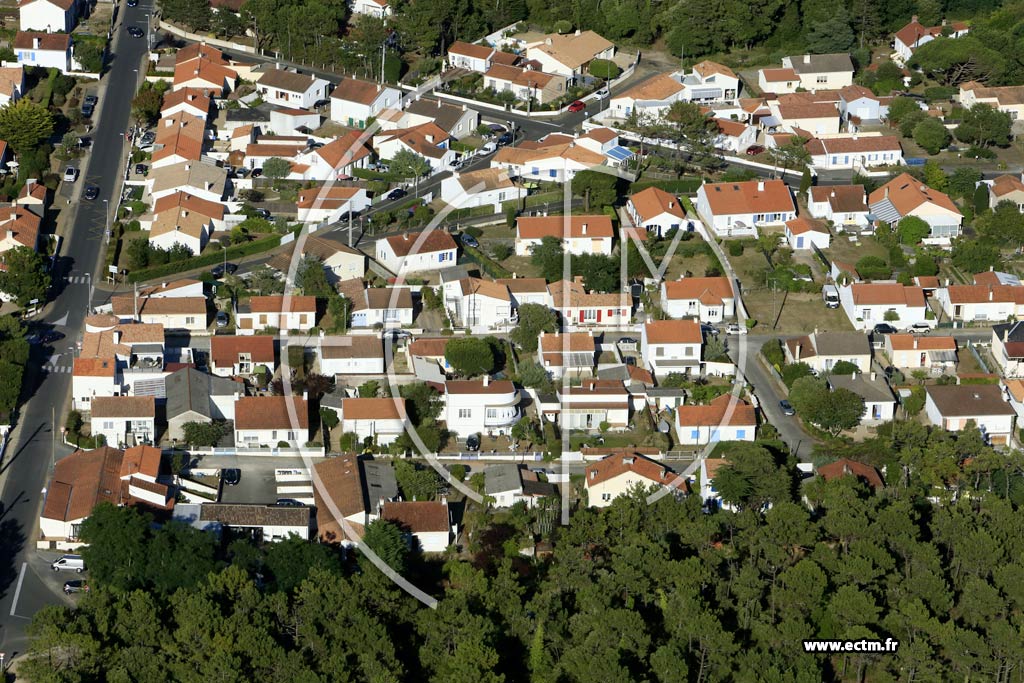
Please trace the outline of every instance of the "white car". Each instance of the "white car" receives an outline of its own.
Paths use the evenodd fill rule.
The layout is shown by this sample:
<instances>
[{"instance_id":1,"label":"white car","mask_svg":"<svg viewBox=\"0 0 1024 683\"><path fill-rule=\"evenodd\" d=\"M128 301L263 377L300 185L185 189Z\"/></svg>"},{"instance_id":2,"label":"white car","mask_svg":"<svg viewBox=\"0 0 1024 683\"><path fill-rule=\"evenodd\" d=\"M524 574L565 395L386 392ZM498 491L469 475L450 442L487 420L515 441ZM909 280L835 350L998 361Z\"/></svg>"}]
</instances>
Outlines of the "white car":
<instances>
[{"instance_id":1,"label":"white car","mask_svg":"<svg viewBox=\"0 0 1024 683\"><path fill-rule=\"evenodd\" d=\"M910 325L909 331L914 334L919 334L926 335L930 332L932 328L928 323L924 322L918 322Z\"/></svg>"},{"instance_id":2,"label":"white car","mask_svg":"<svg viewBox=\"0 0 1024 683\"><path fill-rule=\"evenodd\" d=\"M76 181L79 174L79 170L77 168L69 166L65 170L63 177L64 182L72 183Z\"/></svg>"},{"instance_id":3,"label":"white car","mask_svg":"<svg viewBox=\"0 0 1024 683\"><path fill-rule=\"evenodd\" d=\"M497 147L496 143L492 142L487 142L480 148L476 152L476 156L486 156L496 151Z\"/></svg>"},{"instance_id":4,"label":"white car","mask_svg":"<svg viewBox=\"0 0 1024 683\"><path fill-rule=\"evenodd\" d=\"M745 335L749 332L746 327L735 323L730 323L726 328L726 335Z\"/></svg>"}]
</instances>

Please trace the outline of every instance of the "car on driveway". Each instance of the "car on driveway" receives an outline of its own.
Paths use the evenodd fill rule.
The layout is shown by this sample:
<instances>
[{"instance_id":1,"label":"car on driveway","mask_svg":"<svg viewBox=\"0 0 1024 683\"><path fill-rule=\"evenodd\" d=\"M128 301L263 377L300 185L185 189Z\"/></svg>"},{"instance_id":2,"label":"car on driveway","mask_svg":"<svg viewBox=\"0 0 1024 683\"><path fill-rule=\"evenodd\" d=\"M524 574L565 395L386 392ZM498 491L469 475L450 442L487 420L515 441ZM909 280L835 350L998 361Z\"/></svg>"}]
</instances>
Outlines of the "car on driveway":
<instances>
[{"instance_id":1,"label":"car on driveway","mask_svg":"<svg viewBox=\"0 0 1024 683\"><path fill-rule=\"evenodd\" d=\"M466 440L466 450L472 452L479 451L480 447L480 436L477 434L470 434Z\"/></svg>"},{"instance_id":2,"label":"car on driveway","mask_svg":"<svg viewBox=\"0 0 1024 683\"><path fill-rule=\"evenodd\" d=\"M717 328L712 325L704 323L701 323L701 331L706 335L714 336L718 336L720 332Z\"/></svg>"},{"instance_id":3,"label":"car on driveway","mask_svg":"<svg viewBox=\"0 0 1024 683\"><path fill-rule=\"evenodd\" d=\"M407 196L408 192L401 188L395 188L386 195L386 199L392 201L401 199Z\"/></svg>"},{"instance_id":4,"label":"car on driveway","mask_svg":"<svg viewBox=\"0 0 1024 683\"><path fill-rule=\"evenodd\" d=\"M511 145L514 141L514 135L510 132L505 132L499 136L496 142L499 147L504 146Z\"/></svg>"},{"instance_id":5,"label":"car on driveway","mask_svg":"<svg viewBox=\"0 0 1024 683\"><path fill-rule=\"evenodd\" d=\"M139 143L141 147L152 145L155 143L156 134L152 131L148 131L143 134L139 140Z\"/></svg>"},{"instance_id":6,"label":"car on driveway","mask_svg":"<svg viewBox=\"0 0 1024 683\"><path fill-rule=\"evenodd\" d=\"M567 109L571 113L575 113L583 111L586 107L585 103L579 100L576 100L569 105Z\"/></svg>"},{"instance_id":7,"label":"car on driveway","mask_svg":"<svg viewBox=\"0 0 1024 683\"><path fill-rule=\"evenodd\" d=\"M479 248L479 243L477 239L471 235L463 232L460 236L460 241L463 245L474 248Z\"/></svg>"},{"instance_id":8,"label":"car on driveway","mask_svg":"<svg viewBox=\"0 0 1024 683\"><path fill-rule=\"evenodd\" d=\"M909 331L914 334L918 334L925 335L929 334L932 328L928 323L924 322L918 322L910 325Z\"/></svg>"},{"instance_id":9,"label":"car on driveway","mask_svg":"<svg viewBox=\"0 0 1024 683\"><path fill-rule=\"evenodd\" d=\"M255 214L259 217L265 219L270 219L272 215L268 209L264 208L255 208Z\"/></svg>"},{"instance_id":10,"label":"car on driveway","mask_svg":"<svg viewBox=\"0 0 1024 683\"><path fill-rule=\"evenodd\" d=\"M238 485L240 481L241 475L240 469L236 468L229 468L222 470L221 476L222 481L225 485L232 486Z\"/></svg>"},{"instance_id":11,"label":"car on driveway","mask_svg":"<svg viewBox=\"0 0 1024 683\"><path fill-rule=\"evenodd\" d=\"M99 187L95 185L87 185L83 193L83 197L87 200L92 201L98 198L99 194Z\"/></svg>"},{"instance_id":12,"label":"car on driveway","mask_svg":"<svg viewBox=\"0 0 1024 683\"><path fill-rule=\"evenodd\" d=\"M291 498L281 498L276 501L275 505L282 507L303 507L306 505L298 500Z\"/></svg>"},{"instance_id":13,"label":"car on driveway","mask_svg":"<svg viewBox=\"0 0 1024 683\"><path fill-rule=\"evenodd\" d=\"M83 580L72 580L65 582L63 589L64 593L68 595L81 592L89 592L89 585Z\"/></svg>"},{"instance_id":14,"label":"car on driveway","mask_svg":"<svg viewBox=\"0 0 1024 683\"><path fill-rule=\"evenodd\" d=\"M63 177L64 182L72 183L76 181L79 175L79 171L77 168L69 166L65 170Z\"/></svg>"},{"instance_id":15,"label":"car on driveway","mask_svg":"<svg viewBox=\"0 0 1024 683\"><path fill-rule=\"evenodd\" d=\"M874 326L873 331L874 334L884 335L889 334L897 334L897 329L893 325L886 323L879 323Z\"/></svg>"},{"instance_id":16,"label":"car on driveway","mask_svg":"<svg viewBox=\"0 0 1024 683\"><path fill-rule=\"evenodd\" d=\"M748 331L747 332L747 328L736 323L729 323L726 328L726 335L746 335Z\"/></svg>"},{"instance_id":17,"label":"car on driveway","mask_svg":"<svg viewBox=\"0 0 1024 683\"><path fill-rule=\"evenodd\" d=\"M144 164L138 162L135 166L135 174L140 175L146 175L148 171L148 167Z\"/></svg>"},{"instance_id":18,"label":"car on driveway","mask_svg":"<svg viewBox=\"0 0 1024 683\"><path fill-rule=\"evenodd\" d=\"M218 310L215 315L215 323L217 328L224 328L228 326L229 322L229 318L228 314L224 311Z\"/></svg>"},{"instance_id":19,"label":"car on driveway","mask_svg":"<svg viewBox=\"0 0 1024 683\"><path fill-rule=\"evenodd\" d=\"M765 152L765 148L760 145L752 145L746 149L745 154L749 156L755 156Z\"/></svg>"},{"instance_id":20,"label":"car on driveway","mask_svg":"<svg viewBox=\"0 0 1024 683\"><path fill-rule=\"evenodd\" d=\"M497 150L497 145L493 142L487 142L477 150L476 153L477 156L486 156Z\"/></svg>"},{"instance_id":21,"label":"car on driveway","mask_svg":"<svg viewBox=\"0 0 1024 683\"><path fill-rule=\"evenodd\" d=\"M793 416L797 413L788 400L782 400L779 402L779 406L785 416Z\"/></svg>"},{"instance_id":22,"label":"car on driveway","mask_svg":"<svg viewBox=\"0 0 1024 683\"><path fill-rule=\"evenodd\" d=\"M617 343L623 345L635 345L638 343L636 339L631 337L621 337Z\"/></svg>"}]
</instances>

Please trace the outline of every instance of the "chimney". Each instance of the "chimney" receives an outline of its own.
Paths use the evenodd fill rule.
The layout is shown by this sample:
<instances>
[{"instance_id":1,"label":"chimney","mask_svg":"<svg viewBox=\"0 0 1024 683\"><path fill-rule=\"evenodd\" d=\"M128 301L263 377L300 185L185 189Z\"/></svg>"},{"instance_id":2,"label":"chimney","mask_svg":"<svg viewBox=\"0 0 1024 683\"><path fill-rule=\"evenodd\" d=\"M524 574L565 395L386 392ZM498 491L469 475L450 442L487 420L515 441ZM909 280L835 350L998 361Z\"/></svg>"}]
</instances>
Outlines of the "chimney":
<instances>
[{"instance_id":1,"label":"chimney","mask_svg":"<svg viewBox=\"0 0 1024 683\"><path fill-rule=\"evenodd\" d=\"M302 395L302 399L303 401L307 401L308 399L308 393L307 391L303 391Z\"/></svg>"},{"instance_id":2,"label":"chimney","mask_svg":"<svg viewBox=\"0 0 1024 683\"><path fill-rule=\"evenodd\" d=\"M576 29L574 34L575 36L579 36L581 33L580 29Z\"/></svg>"},{"instance_id":3,"label":"chimney","mask_svg":"<svg viewBox=\"0 0 1024 683\"><path fill-rule=\"evenodd\" d=\"M795 346L795 351L794 358L795 362L799 363L801 359L802 343L798 342Z\"/></svg>"},{"instance_id":4,"label":"chimney","mask_svg":"<svg viewBox=\"0 0 1024 683\"><path fill-rule=\"evenodd\" d=\"M919 23L919 20L918 15L912 15L911 23Z\"/></svg>"},{"instance_id":5,"label":"chimney","mask_svg":"<svg viewBox=\"0 0 1024 683\"><path fill-rule=\"evenodd\" d=\"M913 341L913 348L916 350L918 347L918 340L917 336L914 336Z\"/></svg>"},{"instance_id":6,"label":"chimney","mask_svg":"<svg viewBox=\"0 0 1024 683\"><path fill-rule=\"evenodd\" d=\"M889 195L889 188L887 184L884 189L884 198L888 199Z\"/></svg>"},{"instance_id":7,"label":"chimney","mask_svg":"<svg viewBox=\"0 0 1024 683\"><path fill-rule=\"evenodd\" d=\"M765 185L763 180L759 180L757 183L757 188L758 192L763 192L765 188Z\"/></svg>"},{"instance_id":8,"label":"chimney","mask_svg":"<svg viewBox=\"0 0 1024 683\"><path fill-rule=\"evenodd\" d=\"M186 163L184 169L185 170L190 172L191 166L189 163Z\"/></svg>"},{"instance_id":9,"label":"chimney","mask_svg":"<svg viewBox=\"0 0 1024 683\"><path fill-rule=\"evenodd\" d=\"M210 181L206 181L205 184L205 189L208 191L212 189L213 183Z\"/></svg>"},{"instance_id":10,"label":"chimney","mask_svg":"<svg viewBox=\"0 0 1024 683\"><path fill-rule=\"evenodd\" d=\"M120 330L114 330L112 336L113 338L113 342L115 345L120 344L122 334Z\"/></svg>"},{"instance_id":11,"label":"chimney","mask_svg":"<svg viewBox=\"0 0 1024 683\"><path fill-rule=\"evenodd\" d=\"M942 19L941 24L943 27L947 25L948 23L948 19L944 19L946 18Z\"/></svg>"},{"instance_id":12,"label":"chimney","mask_svg":"<svg viewBox=\"0 0 1024 683\"><path fill-rule=\"evenodd\" d=\"M674 208L674 201L672 200L671 199L668 203L668 208Z\"/></svg>"},{"instance_id":13,"label":"chimney","mask_svg":"<svg viewBox=\"0 0 1024 683\"><path fill-rule=\"evenodd\" d=\"M490 378L488 374L483 375L482 383L483 387L488 387Z\"/></svg>"},{"instance_id":14,"label":"chimney","mask_svg":"<svg viewBox=\"0 0 1024 683\"><path fill-rule=\"evenodd\" d=\"M991 287L989 289L989 300L990 302L993 301L994 297L994 293Z\"/></svg>"},{"instance_id":15,"label":"chimney","mask_svg":"<svg viewBox=\"0 0 1024 683\"><path fill-rule=\"evenodd\" d=\"M7 239L9 240L13 240L14 238L14 231L9 229L7 231Z\"/></svg>"},{"instance_id":16,"label":"chimney","mask_svg":"<svg viewBox=\"0 0 1024 683\"><path fill-rule=\"evenodd\" d=\"M804 56L803 54L803 63L805 64L809 64L811 60L809 54L805 54Z\"/></svg>"},{"instance_id":17,"label":"chimney","mask_svg":"<svg viewBox=\"0 0 1024 683\"><path fill-rule=\"evenodd\" d=\"M852 374L851 372L851 380L854 381L857 379L858 374L855 370Z\"/></svg>"},{"instance_id":18,"label":"chimney","mask_svg":"<svg viewBox=\"0 0 1024 683\"><path fill-rule=\"evenodd\" d=\"M994 266L992 265L990 265L989 270L989 272L993 272L994 270ZM31 182L33 181L28 181Z\"/></svg>"},{"instance_id":19,"label":"chimney","mask_svg":"<svg viewBox=\"0 0 1024 683\"><path fill-rule=\"evenodd\" d=\"M1003 342L1005 343L1008 341L1009 327L1008 327L1004 329L1003 338Z\"/></svg>"},{"instance_id":20,"label":"chimney","mask_svg":"<svg viewBox=\"0 0 1024 683\"><path fill-rule=\"evenodd\" d=\"M590 477L592 480L596 478L597 473L595 469L594 471L593 468L590 472Z\"/></svg>"},{"instance_id":21,"label":"chimney","mask_svg":"<svg viewBox=\"0 0 1024 683\"><path fill-rule=\"evenodd\" d=\"M833 188L830 193L830 197L834 198L836 195L836 194Z\"/></svg>"},{"instance_id":22,"label":"chimney","mask_svg":"<svg viewBox=\"0 0 1024 683\"><path fill-rule=\"evenodd\" d=\"M40 40L38 37L34 37L33 40L33 48L35 49L39 49L40 45Z\"/></svg>"},{"instance_id":23,"label":"chimney","mask_svg":"<svg viewBox=\"0 0 1024 683\"><path fill-rule=\"evenodd\" d=\"M870 374L870 378L872 382L876 381L876 379L877 373L873 371Z\"/></svg>"},{"instance_id":24,"label":"chimney","mask_svg":"<svg viewBox=\"0 0 1024 683\"><path fill-rule=\"evenodd\" d=\"M406 242L407 241L409 240L409 236L407 232L403 234L403 238Z\"/></svg>"},{"instance_id":25,"label":"chimney","mask_svg":"<svg viewBox=\"0 0 1024 683\"><path fill-rule=\"evenodd\" d=\"M583 223L582 226L582 234L585 235L587 234L587 227L588 227L586 223Z\"/></svg>"}]
</instances>

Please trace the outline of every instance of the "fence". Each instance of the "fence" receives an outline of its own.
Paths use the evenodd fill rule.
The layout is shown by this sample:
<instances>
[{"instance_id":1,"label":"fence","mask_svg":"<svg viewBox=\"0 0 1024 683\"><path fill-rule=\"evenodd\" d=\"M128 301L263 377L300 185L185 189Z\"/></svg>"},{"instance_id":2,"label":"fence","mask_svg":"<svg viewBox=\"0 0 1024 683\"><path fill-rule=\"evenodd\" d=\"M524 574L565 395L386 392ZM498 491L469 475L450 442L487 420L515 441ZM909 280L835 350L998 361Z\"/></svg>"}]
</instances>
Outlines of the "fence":
<instances>
[{"instance_id":1,"label":"fence","mask_svg":"<svg viewBox=\"0 0 1024 683\"><path fill-rule=\"evenodd\" d=\"M159 24L160 29L187 40L204 43L216 47L252 54L257 54L256 47L236 43L211 37L206 35L196 34L187 31L165 21L161 20Z\"/></svg>"},{"instance_id":2,"label":"fence","mask_svg":"<svg viewBox=\"0 0 1024 683\"><path fill-rule=\"evenodd\" d=\"M183 449L191 455L200 456L266 456L289 457L325 457L325 449L321 446L306 446L295 448L273 447L269 448L249 447L231 447L195 448ZM164 449L164 453L168 454L173 453L175 449Z\"/></svg>"}]
</instances>

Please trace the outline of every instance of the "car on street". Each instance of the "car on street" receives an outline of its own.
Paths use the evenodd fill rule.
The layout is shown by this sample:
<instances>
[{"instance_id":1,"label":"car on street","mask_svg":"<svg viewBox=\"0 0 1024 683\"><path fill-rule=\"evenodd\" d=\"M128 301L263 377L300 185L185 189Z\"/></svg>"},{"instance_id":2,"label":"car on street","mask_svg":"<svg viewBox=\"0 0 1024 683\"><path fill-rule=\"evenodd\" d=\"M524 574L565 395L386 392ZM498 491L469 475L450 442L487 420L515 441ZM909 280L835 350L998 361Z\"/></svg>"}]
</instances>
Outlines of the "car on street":
<instances>
[{"instance_id":1,"label":"car on street","mask_svg":"<svg viewBox=\"0 0 1024 683\"><path fill-rule=\"evenodd\" d=\"M638 343L636 339L631 337L621 337L617 343L623 345L635 345Z\"/></svg>"},{"instance_id":2,"label":"car on street","mask_svg":"<svg viewBox=\"0 0 1024 683\"><path fill-rule=\"evenodd\" d=\"M747 328L736 323L729 323L726 328L726 335L746 335L748 331L747 332Z\"/></svg>"},{"instance_id":3,"label":"car on street","mask_svg":"<svg viewBox=\"0 0 1024 683\"><path fill-rule=\"evenodd\" d=\"M873 331L874 334L879 334L883 335L888 334L896 334L897 332L896 328L892 325L887 323L879 323L874 326Z\"/></svg>"},{"instance_id":4,"label":"car on street","mask_svg":"<svg viewBox=\"0 0 1024 683\"><path fill-rule=\"evenodd\" d=\"M281 498L276 501L275 505L282 507L303 507L306 505L298 500L291 498Z\"/></svg>"},{"instance_id":5,"label":"car on street","mask_svg":"<svg viewBox=\"0 0 1024 683\"><path fill-rule=\"evenodd\" d=\"M127 3L126 3L128 7L136 7L138 4L138 0L127 0Z\"/></svg>"},{"instance_id":6,"label":"car on street","mask_svg":"<svg viewBox=\"0 0 1024 683\"><path fill-rule=\"evenodd\" d=\"M477 434L470 434L466 440L466 450L472 452L479 451L480 447L480 436Z\"/></svg>"},{"instance_id":7,"label":"car on street","mask_svg":"<svg viewBox=\"0 0 1024 683\"><path fill-rule=\"evenodd\" d=\"M255 211L256 215L262 218L266 219L270 219L272 215L268 209L264 208L256 208Z\"/></svg>"},{"instance_id":8,"label":"car on street","mask_svg":"<svg viewBox=\"0 0 1024 683\"><path fill-rule=\"evenodd\" d=\"M92 143L92 138L88 136L80 136L77 140L77 144L79 148L87 148L91 147Z\"/></svg>"},{"instance_id":9,"label":"car on street","mask_svg":"<svg viewBox=\"0 0 1024 683\"><path fill-rule=\"evenodd\" d=\"M100 190L98 186L94 185L87 185L83 193L83 197L87 200L92 201L98 198Z\"/></svg>"},{"instance_id":10,"label":"car on street","mask_svg":"<svg viewBox=\"0 0 1024 683\"><path fill-rule=\"evenodd\" d=\"M127 29L127 33L132 37L137 39L142 37L146 34L142 29L136 26L129 26Z\"/></svg>"},{"instance_id":11,"label":"car on street","mask_svg":"<svg viewBox=\"0 0 1024 683\"><path fill-rule=\"evenodd\" d=\"M238 267L233 263L229 262L227 263L218 264L211 269L211 274L218 279L222 277L226 274L232 274L236 272Z\"/></svg>"},{"instance_id":12,"label":"car on street","mask_svg":"<svg viewBox=\"0 0 1024 683\"><path fill-rule=\"evenodd\" d=\"M609 96L609 91L607 87L604 87L594 93L599 98L605 98Z\"/></svg>"},{"instance_id":13,"label":"car on street","mask_svg":"<svg viewBox=\"0 0 1024 683\"><path fill-rule=\"evenodd\" d=\"M49 344L60 340L65 337L64 333L54 330L49 330L39 335L40 342L43 344Z\"/></svg>"},{"instance_id":14,"label":"car on street","mask_svg":"<svg viewBox=\"0 0 1024 683\"><path fill-rule=\"evenodd\" d=\"M56 572L64 570L80 573L85 571L84 561L80 555L69 555L63 555L50 565L52 570Z\"/></svg>"},{"instance_id":15,"label":"car on street","mask_svg":"<svg viewBox=\"0 0 1024 683\"><path fill-rule=\"evenodd\" d=\"M146 175L148 172L148 168L145 164L137 163L134 170L136 175Z\"/></svg>"},{"instance_id":16,"label":"car on street","mask_svg":"<svg viewBox=\"0 0 1024 683\"><path fill-rule=\"evenodd\" d=\"M636 358L632 356L623 356L623 361L626 366L636 366Z\"/></svg>"},{"instance_id":17,"label":"car on street","mask_svg":"<svg viewBox=\"0 0 1024 683\"><path fill-rule=\"evenodd\" d=\"M77 168L69 166L65 170L62 181L72 183L76 181L80 172Z\"/></svg>"},{"instance_id":18,"label":"car on street","mask_svg":"<svg viewBox=\"0 0 1024 683\"><path fill-rule=\"evenodd\" d=\"M583 111L586 107L585 103L577 99L568 106L568 112L575 113Z\"/></svg>"},{"instance_id":19,"label":"car on street","mask_svg":"<svg viewBox=\"0 0 1024 683\"><path fill-rule=\"evenodd\" d=\"M89 592L89 585L83 580L77 579L79 580L72 580L65 582L63 589L64 593L68 595L81 592Z\"/></svg>"},{"instance_id":20,"label":"car on street","mask_svg":"<svg viewBox=\"0 0 1024 683\"><path fill-rule=\"evenodd\" d=\"M765 148L760 145L752 145L746 149L745 154L749 156L755 156L764 152L765 152Z\"/></svg>"},{"instance_id":21,"label":"car on street","mask_svg":"<svg viewBox=\"0 0 1024 683\"><path fill-rule=\"evenodd\" d=\"M499 136L496 142L499 147L504 146L510 145L514 142L514 138L512 132L506 132Z\"/></svg>"},{"instance_id":22,"label":"car on street","mask_svg":"<svg viewBox=\"0 0 1024 683\"><path fill-rule=\"evenodd\" d=\"M402 188L395 188L386 195L386 199L392 201L404 198L408 195L408 192Z\"/></svg>"},{"instance_id":23,"label":"car on street","mask_svg":"<svg viewBox=\"0 0 1024 683\"><path fill-rule=\"evenodd\" d=\"M930 333L931 327L928 323L924 322L918 322L910 325L909 331L915 334L919 334L926 335Z\"/></svg>"},{"instance_id":24,"label":"car on street","mask_svg":"<svg viewBox=\"0 0 1024 683\"><path fill-rule=\"evenodd\" d=\"M222 470L221 475L222 482L226 485L230 486L234 486L239 484L241 476L241 471L237 468L228 468Z\"/></svg>"},{"instance_id":25,"label":"car on street","mask_svg":"<svg viewBox=\"0 0 1024 683\"><path fill-rule=\"evenodd\" d=\"M487 142L477 150L476 153L477 156L486 156L492 153L497 150L497 145L493 142Z\"/></svg>"},{"instance_id":26,"label":"car on street","mask_svg":"<svg viewBox=\"0 0 1024 683\"><path fill-rule=\"evenodd\" d=\"M784 399L779 402L780 408L785 416L794 416L796 413L795 409L792 406L789 401Z\"/></svg>"},{"instance_id":27,"label":"car on street","mask_svg":"<svg viewBox=\"0 0 1024 683\"><path fill-rule=\"evenodd\" d=\"M460 241L463 245L474 248L479 248L479 243L477 239L471 235L463 232L460 236Z\"/></svg>"},{"instance_id":28,"label":"car on street","mask_svg":"<svg viewBox=\"0 0 1024 683\"><path fill-rule=\"evenodd\" d=\"M215 323L217 328L224 328L228 326L229 322L229 318L228 314L224 311L218 310L215 315Z\"/></svg>"},{"instance_id":29,"label":"car on street","mask_svg":"<svg viewBox=\"0 0 1024 683\"><path fill-rule=\"evenodd\" d=\"M314 108L317 109L328 106L330 103L330 99L322 99L316 101L313 105Z\"/></svg>"}]
</instances>

